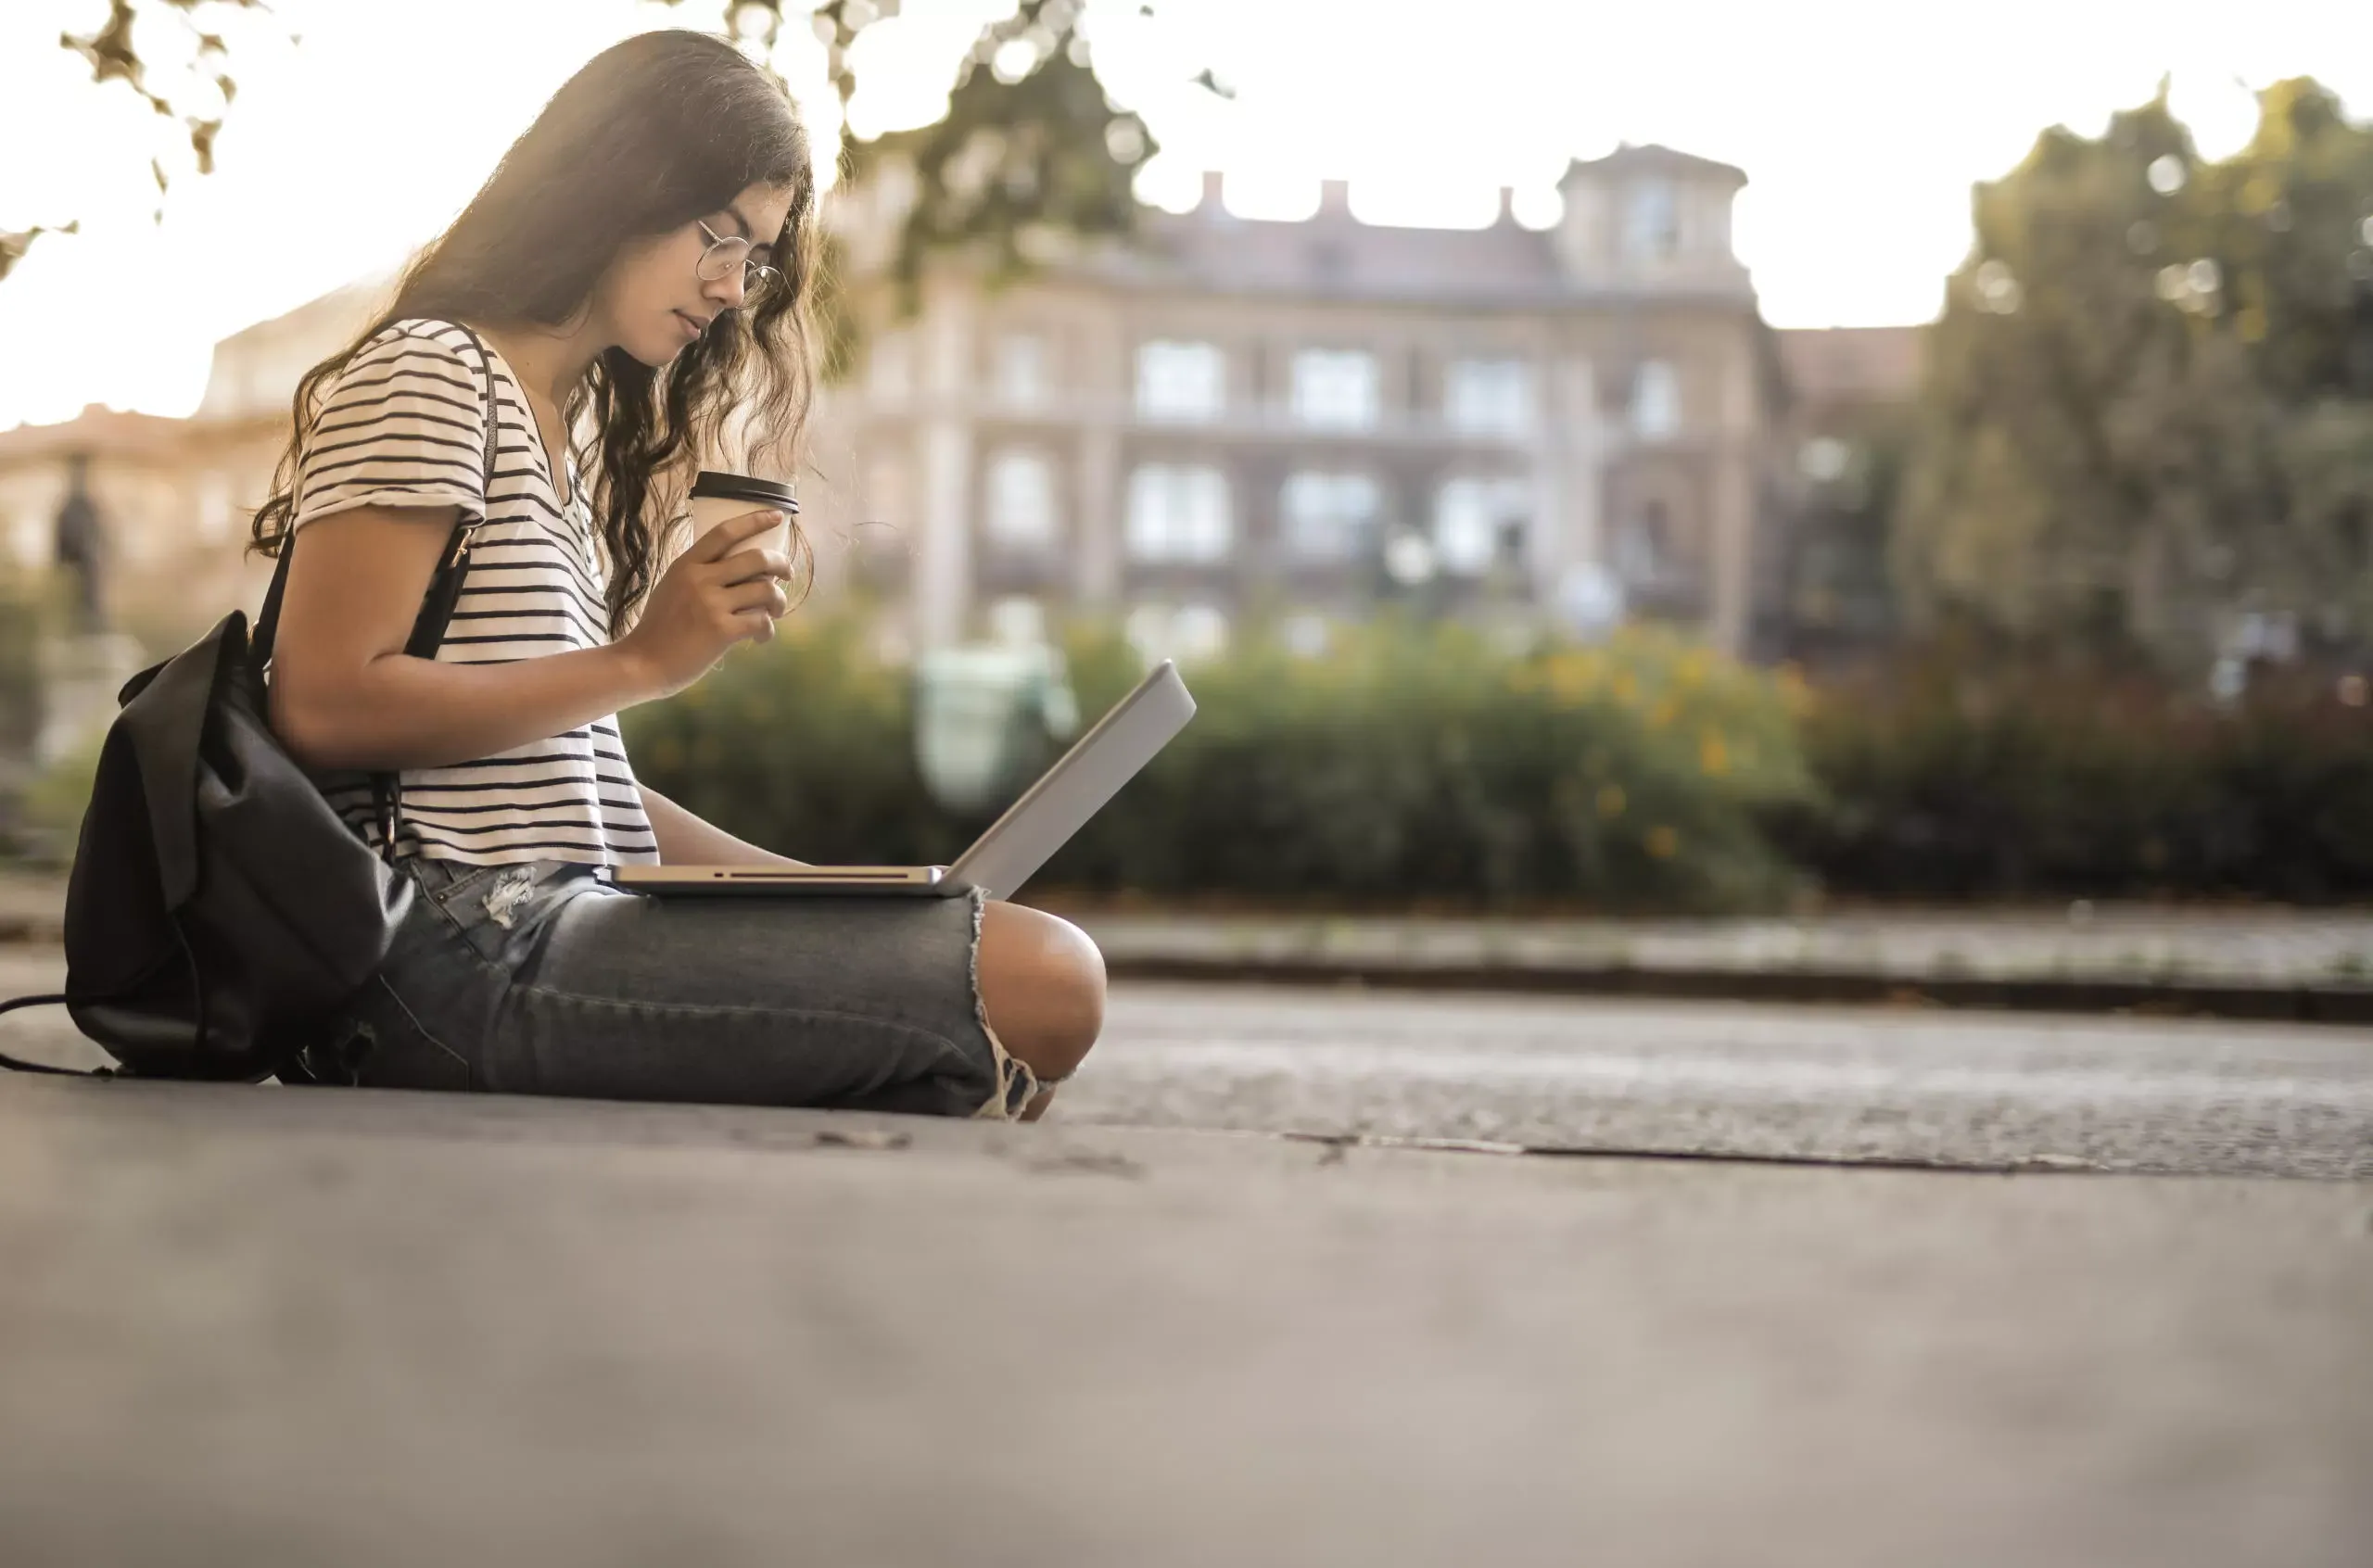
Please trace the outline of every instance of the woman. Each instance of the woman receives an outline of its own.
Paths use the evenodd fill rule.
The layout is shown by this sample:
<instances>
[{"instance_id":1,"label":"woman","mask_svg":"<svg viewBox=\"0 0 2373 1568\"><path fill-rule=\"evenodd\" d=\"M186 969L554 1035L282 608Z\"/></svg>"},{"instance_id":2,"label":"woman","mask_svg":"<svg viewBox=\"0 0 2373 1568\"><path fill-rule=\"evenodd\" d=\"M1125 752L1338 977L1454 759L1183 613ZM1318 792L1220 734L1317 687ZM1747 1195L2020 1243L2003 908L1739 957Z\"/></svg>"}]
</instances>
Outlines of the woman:
<instances>
[{"instance_id":1,"label":"woman","mask_svg":"<svg viewBox=\"0 0 2373 1568\"><path fill-rule=\"evenodd\" d=\"M1081 931L1036 910L970 900L660 901L621 892L593 879L603 863L793 863L727 834L635 779L615 725L618 710L685 689L739 640L768 641L806 546L770 510L721 524L667 563L666 530L728 412L760 439L749 469L780 473L796 449L811 385L808 304L814 196L807 139L782 88L720 38L659 31L609 48L563 86L450 228L412 262L381 319L299 384L292 443L254 526L254 549L270 556L295 546L270 679L273 725L360 833L377 842L366 774L401 774L396 854L418 892L382 974L305 1063L317 1080L375 1085L850 1107L1035 1119L1098 1035L1105 986L1100 955ZM447 637L431 659L401 651L441 552L461 518L482 520ZM497 405L492 478L482 466L488 386Z\"/></svg>"}]
</instances>

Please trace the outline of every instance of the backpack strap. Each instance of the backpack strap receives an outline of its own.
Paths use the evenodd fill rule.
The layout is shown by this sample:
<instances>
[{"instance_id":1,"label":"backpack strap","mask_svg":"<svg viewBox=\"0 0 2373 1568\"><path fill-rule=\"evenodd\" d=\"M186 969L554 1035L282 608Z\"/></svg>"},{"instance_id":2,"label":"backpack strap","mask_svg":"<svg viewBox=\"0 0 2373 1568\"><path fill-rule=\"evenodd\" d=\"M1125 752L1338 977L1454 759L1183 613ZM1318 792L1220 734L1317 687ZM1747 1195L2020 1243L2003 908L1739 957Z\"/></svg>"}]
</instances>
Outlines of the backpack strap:
<instances>
[{"instance_id":1,"label":"backpack strap","mask_svg":"<svg viewBox=\"0 0 2373 1568\"><path fill-rule=\"evenodd\" d=\"M455 524L405 649L412 654L425 642L431 652L441 641L450 609L450 595L440 610L438 589L449 573L455 591L465 571L470 537L486 521L483 515L475 520L464 515ZM274 645L285 586L296 539L294 533L286 537L250 640L250 659L260 667L270 661ZM488 350L481 337L464 323L453 323L476 347L485 380L484 405L486 415L483 468L486 504L489 504L498 432L495 383Z\"/></svg>"},{"instance_id":2,"label":"backpack strap","mask_svg":"<svg viewBox=\"0 0 2373 1568\"><path fill-rule=\"evenodd\" d=\"M468 555L476 530L487 523L496 462L499 419L495 380L488 348L476 332L462 322L454 322L476 348L484 377L485 428L482 462L481 515L459 520L434 575L404 651L408 656L433 660L443 639L468 571ZM381 831L381 857L392 866L395 860L401 796L400 774L383 771L370 776L374 805L374 819Z\"/></svg>"},{"instance_id":3,"label":"backpack strap","mask_svg":"<svg viewBox=\"0 0 2373 1568\"><path fill-rule=\"evenodd\" d=\"M499 424L495 378L488 348L475 329L458 322L453 323L475 347L484 379L485 428L482 462L482 509L479 516L459 518L438 564L404 650L410 657L433 658L443 639L468 568L468 554L476 530L485 525L495 469ZM249 644L249 660L260 672L272 657L296 537L292 532L286 539ZM396 824L400 806L400 777L391 772L370 775L374 805L374 820L380 829L382 856L391 864L395 858Z\"/></svg>"},{"instance_id":4,"label":"backpack strap","mask_svg":"<svg viewBox=\"0 0 2373 1568\"><path fill-rule=\"evenodd\" d=\"M0 1054L0 1069L26 1073L83 1078L110 1078L121 1076L117 1069L105 1066L88 1069L61 1067ZM0 1004L0 1014L29 1006L79 1003L87 999L78 995L59 993L20 996Z\"/></svg>"}]
</instances>

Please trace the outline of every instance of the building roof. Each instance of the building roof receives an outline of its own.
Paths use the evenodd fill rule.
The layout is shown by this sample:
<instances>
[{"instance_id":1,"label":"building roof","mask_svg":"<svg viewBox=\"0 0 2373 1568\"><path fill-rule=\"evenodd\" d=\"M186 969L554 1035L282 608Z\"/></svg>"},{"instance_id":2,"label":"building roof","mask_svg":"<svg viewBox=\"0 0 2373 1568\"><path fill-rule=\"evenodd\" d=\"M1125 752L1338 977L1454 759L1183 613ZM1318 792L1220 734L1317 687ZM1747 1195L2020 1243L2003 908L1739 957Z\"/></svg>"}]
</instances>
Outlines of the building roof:
<instances>
[{"instance_id":1,"label":"building roof","mask_svg":"<svg viewBox=\"0 0 2373 1568\"><path fill-rule=\"evenodd\" d=\"M1789 329L1775 332L1782 362L1797 398L1813 406L1909 401L1917 392L1923 372L1927 330L1923 325L1869 328Z\"/></svg>"},{"instance_id":2,"label":"building roof","mask_svg":"<svg viewBox=\"0 0 2373 1568\"><path fill-rule=\"evenodd\" d=\"M1321 295L1333 298L1501 302L1549 299L1570 292L1547 235L1504 219L1482 229L1417 228L1367 224L1339 205L1326 204L1309 221L1242 219L1209 204L1183 216L1150 210L1143 215L1137 244L1102 253L1093 270L1117 282L1150 286L1179 286L1225 295Z\"/></svg>"},{"instance_id":3,"label":"building roof","mask_svg":"<svg viewBox=\"0 0 2373 1568\"><path fill-rule=\"evenodd\" d=\"M187 440L188 420L115 410L93 403L71 420L45 424L24 424L0 433L0 464L60 460L78 452L99 458L146 460L170 456Z\"/></svg>"},{"instance_id":4,"label":"building roof","mask_svg":"<svg viewBox=\"0 0 2373 1568\"><path fill-rule=\"evenodd\" d=\"M1578 178L1589 174L1626 174L1635 172L1654 172L1718 179L1736 187L1747 183L1747 173L1735 166L1694 155L1656 144L1624 144L1597 159L1570 161L1567 169L1557 183L1560 190Z\"/></svg>"},{"instance_id":5,"label":"building roof","mask_svg":"<svg viewBox=\"0 0 2373 1568\"><path fill-rule=\"evenodd\" d=\"M358 330L391 295L397 275L390 272L362 277L309 300L278 316L250 324L217 342L217 351L242 347L258 339L273 339L293 333L326 332L335 336L340 329Z\"/></svg>"},{"instance_id":6,"label":"building roof","mask_svg":"<svg viewBox=\"0 0 2373 1568\"><path fill-rule=\"evenodd\" d=\"M1370 224L1351 215L1345 183L1327 181L1317 214L1306 220L1246 219L1228 212L1211 188L1199 207L1184 215L1146 209L1132 243L1101 247L1078 269L1110 284L1221 296L1288 296L1325 301L1412 303L1439 308L1526 309L1584 304L1682 303L1753 309L1743 272L1736 285L1627 277L1577 280L1557 253L1553 231L1533 230L1516 221L1504 189L1498 219L1481 229Z\"/></svg>"}]
</instances>

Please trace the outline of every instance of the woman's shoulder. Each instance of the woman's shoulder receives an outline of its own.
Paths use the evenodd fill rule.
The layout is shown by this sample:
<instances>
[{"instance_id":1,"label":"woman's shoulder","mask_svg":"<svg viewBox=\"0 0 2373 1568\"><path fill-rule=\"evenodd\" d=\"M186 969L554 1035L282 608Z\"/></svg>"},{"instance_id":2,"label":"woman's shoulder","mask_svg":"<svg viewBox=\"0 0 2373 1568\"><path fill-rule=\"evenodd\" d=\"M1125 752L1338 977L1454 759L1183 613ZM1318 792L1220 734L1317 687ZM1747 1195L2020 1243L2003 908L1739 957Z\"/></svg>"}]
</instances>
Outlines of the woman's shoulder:
<instances>
[{"instance_id":1,"label":"woman's shoulder","mask_svg":"<svg viewBox=\"0 0 2373 1568\"><path fill-rule=\"evenodd\" d=\"M354 358L357 361L414 354L461 366L475 365L477 351L473 335L456 322L437 318L412 317L389 322L369 336L359 346Z\"/></svg>"},{"instance_id":2,"label":"woman's shoulder","mask_svg":"<svg viewBox=\"0 0 2373 1568\"><path fill-rule=\"evenodd\" d=\"M410 396L476 405L482 398L490 367L482 364L467 333L453 322L430 318L407 318L386 323L362 341L318 393L317 411L325 411L351 403L384 404L390 398Z\"/></svg>"}]
</instances>

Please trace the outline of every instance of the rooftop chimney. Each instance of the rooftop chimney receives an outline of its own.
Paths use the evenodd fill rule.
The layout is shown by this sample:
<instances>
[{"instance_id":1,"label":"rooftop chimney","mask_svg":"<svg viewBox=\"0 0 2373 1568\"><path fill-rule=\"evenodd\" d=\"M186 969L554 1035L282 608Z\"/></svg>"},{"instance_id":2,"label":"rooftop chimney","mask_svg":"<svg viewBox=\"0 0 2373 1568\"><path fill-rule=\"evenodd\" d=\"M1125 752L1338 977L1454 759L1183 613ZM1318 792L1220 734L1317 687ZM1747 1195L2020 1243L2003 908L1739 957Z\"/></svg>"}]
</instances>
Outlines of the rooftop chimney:
<instances>
[{"instance_id":1,"label":"rooftop chimney","mask_svg":"<svg viewBox=\"0 0 2373 1568\"><path fill-rule=\"evenodd\" d=\"M1515 186L1504 184L1498 187L1498 206L1497 221L1503 225L1516 221L1514 210Z\"/></svg>"},{"instance_id":2,"label":"rooftop chimney","mask_svg":"<svg viewBox=\"0 0 2373 1568\"><path fill-rule=\"evenodd\" d=\"M1320 183L1319 215L1323 217L1343 218L1349 216L1349 181L1341 179L1323 179Z\"/></svg>"},{"instance_id":3,"label":"rooftop chimney","mask_svg":"<svg viewBox=\"0 0 2373 1568\"><path fill-rule=\"evenodd\" d=\"M1225 216L1223 193L1224 176L1222 171L1208 170L1201 172L1201 193L1198 210L1205 216Z\"/></svg>"}]
</instances>

